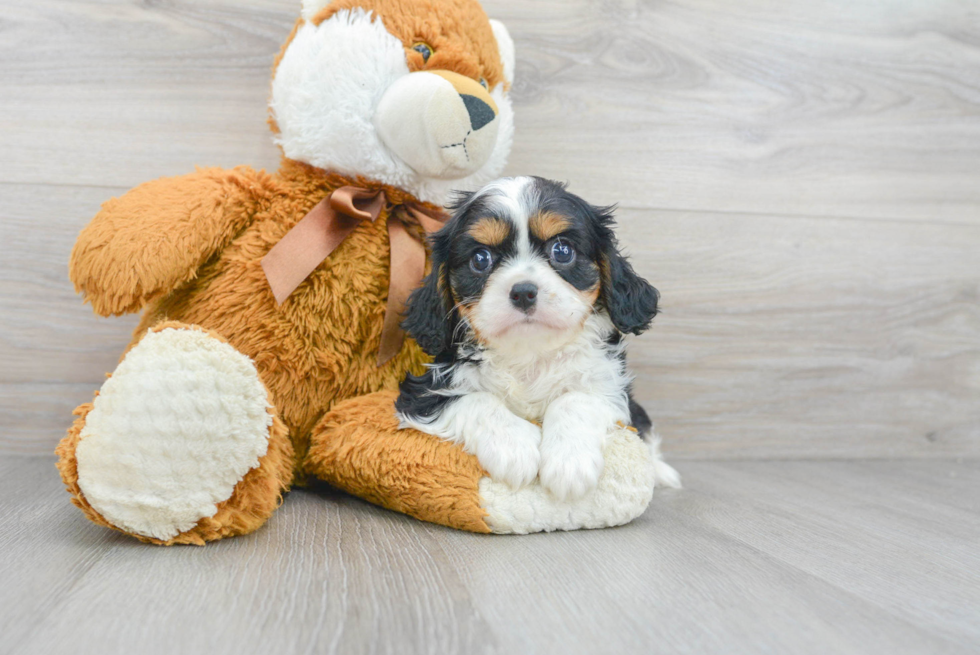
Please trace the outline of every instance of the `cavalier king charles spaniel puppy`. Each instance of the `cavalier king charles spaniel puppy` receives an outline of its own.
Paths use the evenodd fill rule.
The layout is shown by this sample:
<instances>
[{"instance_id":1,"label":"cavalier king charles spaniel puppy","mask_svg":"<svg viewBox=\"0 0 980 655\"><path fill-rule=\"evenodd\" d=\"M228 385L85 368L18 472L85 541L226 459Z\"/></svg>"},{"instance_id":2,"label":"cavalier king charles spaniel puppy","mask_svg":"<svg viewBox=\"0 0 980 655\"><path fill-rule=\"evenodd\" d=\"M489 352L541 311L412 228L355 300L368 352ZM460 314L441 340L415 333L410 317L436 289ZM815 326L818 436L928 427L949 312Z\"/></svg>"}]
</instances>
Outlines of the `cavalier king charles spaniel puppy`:
<instances>
[{"instance_id":1,"label":"cavalier king charles spaniel puppy","mask_svg":"<svg viewBox=\"0 0 980 655\"><path fill-rule=\"evenodd\" d=\"M631 376L626 368L624 335L643 333L657 313L658 291L637 275L618 250L610 208L595 207L565 190L563 184L535 177L501 179L472 194L462 194L452 208L454 217L432 239L432 269L421 287L411 294L403 327L434 360L422 376L409 375L401 385L396 408L402 427L410 427L456 443L475 456L491 477L519 488L536 479L560 500L579 498L595 488L602 472L604 447L616 426L632 426L651 443L658 483L676 487L680 478L661 458L648 414L630 397Z\"/></svg>"}]
</instances>

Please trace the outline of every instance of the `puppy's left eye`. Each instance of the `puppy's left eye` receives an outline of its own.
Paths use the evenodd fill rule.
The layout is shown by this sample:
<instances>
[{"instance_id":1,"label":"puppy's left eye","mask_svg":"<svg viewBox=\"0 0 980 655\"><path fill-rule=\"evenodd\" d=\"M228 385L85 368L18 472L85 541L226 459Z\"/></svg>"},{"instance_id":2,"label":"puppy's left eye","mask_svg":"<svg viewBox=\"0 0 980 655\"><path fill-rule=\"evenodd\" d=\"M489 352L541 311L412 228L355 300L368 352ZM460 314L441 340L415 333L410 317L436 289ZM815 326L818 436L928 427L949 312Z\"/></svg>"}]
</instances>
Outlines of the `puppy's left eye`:
<instances>
[{"instance_id":1,"label":"puppy's left eye","mask_svg":"<svg viewBox=\"0 0 980 655\"><path fill-rule=\"evenodd\" d=\"M491 268L493 261L492 253L487 248L480 248L473 253L470 260L470 266L473 271L479 273L485 273Z\"/></svg>"},{"instance_id":2,"label":"puppy's left eye","mask_svg":"<svg viewBox=\"0 0 980 655\"><path fill-rule=\"evenodd\" d=\"M576 260L576 252L573 246L559 239L552 243L549 255L551 261L556 267L565 268L571 265Z\"/></svg>"}]
</instances>

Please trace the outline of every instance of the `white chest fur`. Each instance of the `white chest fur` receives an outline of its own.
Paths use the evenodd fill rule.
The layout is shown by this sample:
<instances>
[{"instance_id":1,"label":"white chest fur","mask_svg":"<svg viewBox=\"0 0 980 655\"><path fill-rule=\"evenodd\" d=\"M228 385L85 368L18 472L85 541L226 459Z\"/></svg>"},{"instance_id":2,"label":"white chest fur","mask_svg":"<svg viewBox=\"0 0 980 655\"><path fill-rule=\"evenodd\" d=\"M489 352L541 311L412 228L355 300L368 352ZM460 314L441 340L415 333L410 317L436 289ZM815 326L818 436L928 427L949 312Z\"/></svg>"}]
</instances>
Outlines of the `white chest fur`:
<instances>
[{"instance_id":1,"label":"white chest fur","mask_svg":"<svg viewBox=\"0 0 980 655\"><path fill-rule=\"evenodd\" d=\"M622 412L619 421L629 423L629 414L625 390L630 380L620 353L620 347L607 345L606 338L613 329L607 317L593 314L586 322L582 331L569 342L556 348L543 343L527 342L509 351L496 349L482 352L480 361L459 366L454 377L453 391L457 393L488 392L500 398L513 413L529 421L540 422L550 404L563 395L572 392L579 392L602 398Z\"/></svg>"}]
</instances>

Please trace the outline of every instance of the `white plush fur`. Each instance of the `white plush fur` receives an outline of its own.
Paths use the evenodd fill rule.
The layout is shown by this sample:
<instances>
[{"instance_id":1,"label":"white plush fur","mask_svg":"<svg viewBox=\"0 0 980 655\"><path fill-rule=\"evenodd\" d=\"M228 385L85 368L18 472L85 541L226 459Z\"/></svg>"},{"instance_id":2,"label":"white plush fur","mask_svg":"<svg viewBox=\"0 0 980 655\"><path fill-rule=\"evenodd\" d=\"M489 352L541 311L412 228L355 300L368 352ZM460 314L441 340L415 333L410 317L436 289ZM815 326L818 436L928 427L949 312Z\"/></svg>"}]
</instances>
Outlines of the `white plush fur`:
<instances>
[{"instance_id":1,"label":"white plush fur","mask_svg":"<svg viewBox=\"0 0 980 655\"><path fill-rule=\"evenodd\" d=\"M86 420L77 449L78 483L88 502L112 524L131 533L166 540L194 527L201 518L215 515L217 504L230 498L236 485L268 450L268 429L272 423L266 391L250 359L228 345L197 329L169 329L148 333L126 356L110 379L105 382Z\"/></svg>"},{"instance_id":2,"label":"white plush fur","mask_svg":"<svg viewBox=\"0 0 980 655\"><path fill-rule=\"evenodd\" d=\"M318 26L306 21L300 28L281 59L273 81L271 108L280 131L277 141L287 157L318 167L350 175L360 175L407 190L419 199L444 205L452 189L476 189L498 175L505 165L513 137L513 115L510 101L501 83L489 92L498 108L496 145L480 169L459 179L440 179L420 173L388 148L379 135L373 121L378 104L388 88L399 79L409 74L403 44L386 30L381 19L359 9L340 11ZM320 2L305 2L303 14L308 20L320 7ZM405 107L406 112L422 108Z\"/></svg>"},{"instance_id":3,"label":"white plush fur","mask_svg":"<svg viewBox=\"0 0 980 655\"><path fill-rule=\"evenodd\" d=\"M486 521L492 532L504 534L523 534L546 531L601 528L625 524L642 514L651 500L655 483L655 467L649 448L633 433L624 429L612 431L604 452L605 468L594 490L577 500L560 500L539 484L516 489L503 482L484 477L478 485L483 506L487 513Z\"/></svg>"},{"instance_id":4,"label":"white plush fur","mask_svg":"<svg viewBox=\"0 0 980 655\"><path fill-rule=\"evenodd\" d=\"M309 21L322 9L328 5L331 0L302 0L302 6L301 15L304 20Z\"/></svg>"},{"instance_id":5,"label":"white plush fur","mask_svg":"<svg viewBox=\"0 0 980 655\"><path fill-rule=\"evenodd\" d=\"M464 177L478 170L488 161L496 146L500 121L498 116L478 130L473 130L470 116L460 93L445 77L432 73L421 71L400 78L391 84L376 108L374 122L382 142L403 161L408 162L418 174L437 179L452 180ZM479 85L473 84L478 92L485 93Z\"/></svg>"},{"instance_id":6,"label":"white plush fur","mask_svg":"<svg viewBox=\"0 0 980 655\"><path fill-rule=\"evenodd\" d=\"M515 57L515 50L514 43L508 31L503 23L495 19L490 19L491 28L495 37L502 60L505 78L509 83L513 83L514 79Z\"/></svg>"}]
</instances>

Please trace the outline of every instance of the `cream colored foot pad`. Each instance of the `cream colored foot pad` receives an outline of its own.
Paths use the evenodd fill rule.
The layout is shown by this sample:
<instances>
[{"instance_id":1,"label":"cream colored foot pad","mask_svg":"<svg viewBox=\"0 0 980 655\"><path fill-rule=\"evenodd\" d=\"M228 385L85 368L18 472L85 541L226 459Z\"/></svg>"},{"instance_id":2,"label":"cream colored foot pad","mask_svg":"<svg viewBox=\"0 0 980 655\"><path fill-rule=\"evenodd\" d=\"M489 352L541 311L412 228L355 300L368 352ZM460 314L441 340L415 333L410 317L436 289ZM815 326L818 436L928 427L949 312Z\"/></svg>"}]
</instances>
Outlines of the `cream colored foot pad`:
<instances>
[{"instance_id":1,"label":"cream colored foot pad","mask_svg":"<svg viewBox=\"0 0 980 655\"><path fill-rule=\"evenodd\" d=\"M272 416L268 411L267 393L250 359L225 343L201 330L169 328L147 334L128 354L102 388L86 421L77 450L78 484L91 506L115 526L136 534L166 540L194 527L201 518L213 516L219 503L228 499L241 479L267 451Z\"/></svg>"}]
</instances>

